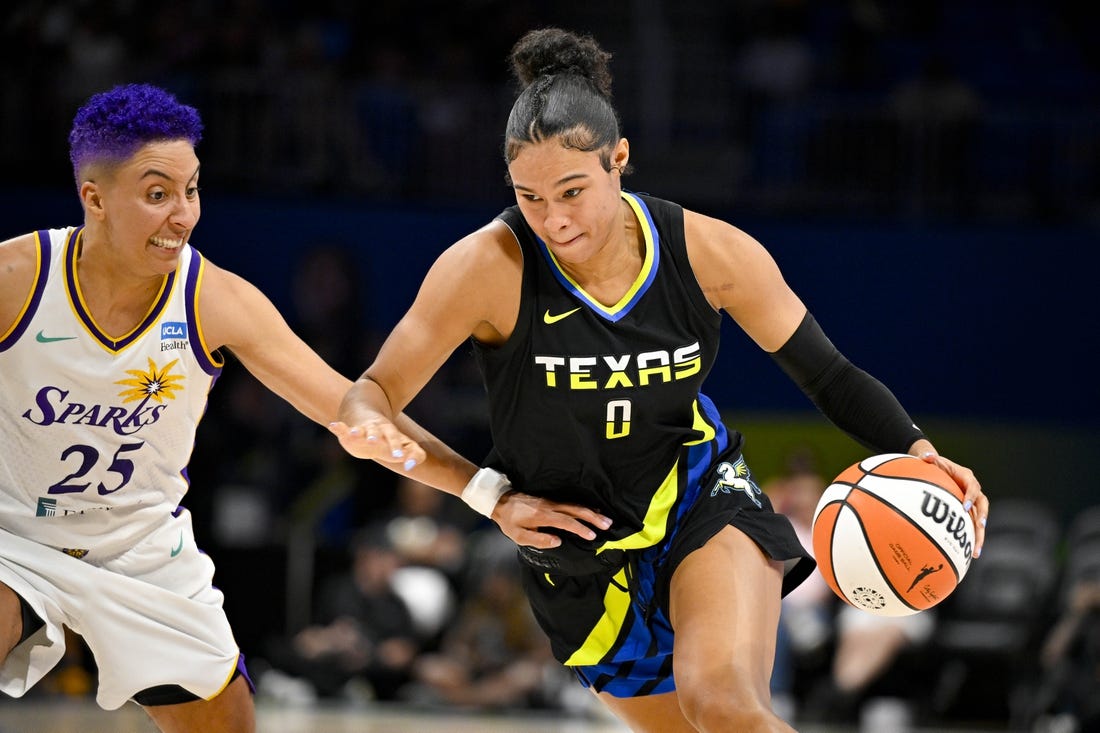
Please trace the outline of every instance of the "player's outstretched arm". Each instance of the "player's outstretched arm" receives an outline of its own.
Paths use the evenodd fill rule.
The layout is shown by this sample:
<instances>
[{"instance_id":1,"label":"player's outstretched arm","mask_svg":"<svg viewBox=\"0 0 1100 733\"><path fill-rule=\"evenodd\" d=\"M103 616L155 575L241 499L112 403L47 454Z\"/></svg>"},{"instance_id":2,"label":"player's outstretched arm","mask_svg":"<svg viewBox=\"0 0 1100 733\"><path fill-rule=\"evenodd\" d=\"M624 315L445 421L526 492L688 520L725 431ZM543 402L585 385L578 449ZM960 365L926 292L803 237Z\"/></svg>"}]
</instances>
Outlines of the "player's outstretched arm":
<instances>
[{"instance_id":1,"label":"player's outstretched arm","mask_svg":"<svg viewBox=\"0 0 1100 733\"><path fill-rule=\"evenodd\" d=\"M222 347L233 353L258 380L308 418L326 426L336 418L340 404L352 381L335 371L293 331L271 301L257 287L238 276L207 261L199 292L199 305L203 345L212 352ZM366 446L359 457L373 459L393 468L406 465L410 468L425 461L425 453L415 440L395 429L387 441Z\"/></svg>"},{"instance_id":2,"label":"player's outstretched arm","mask_svg":"<svg viewBox=\"0 0 1100 733\"><path fill-rule=\"evenodd\" d=\"M390 466L400 473L413 475L424 483L462 498L471 508L496 522L504 534L518 544L546 549L559 546L562 538L544 530L549 528L572 533L591 541L596 535L591 526L607 529L612 525L610 519L586 507L550 501L514 490L504 475L489 468L479 469L423 428L403 415L398 415L393 422L360 402L357 408L347 408L346 412L362 417L353 427L342 421L331 422L329 428L347 452L356 457L371 458L379 451L399 450L403 436L412 436L425 451L426 461L417 468ZM350 390L346 399L356 402L379 388L368 379L360 379Z\"/></svg>"}]
</instances>

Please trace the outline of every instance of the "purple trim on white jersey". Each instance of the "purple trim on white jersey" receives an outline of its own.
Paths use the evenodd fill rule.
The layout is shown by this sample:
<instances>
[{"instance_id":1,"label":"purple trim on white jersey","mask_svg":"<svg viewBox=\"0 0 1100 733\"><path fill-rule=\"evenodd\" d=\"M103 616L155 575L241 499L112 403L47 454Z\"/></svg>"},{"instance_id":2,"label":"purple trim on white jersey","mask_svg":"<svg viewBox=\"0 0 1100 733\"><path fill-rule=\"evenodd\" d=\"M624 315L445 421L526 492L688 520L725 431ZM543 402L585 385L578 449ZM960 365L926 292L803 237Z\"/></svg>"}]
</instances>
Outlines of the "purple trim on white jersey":
<instances>
[{"instance_id":1,"label":"purple trim on white jersey","mask_svg":"<svg viewBox=\"0 0 1100 733\"><path fill-rule=\"evenodd\" d=\"M5 351L17 342L32 319L41 300L48 277L51 261L51 239L48 230L38 230L35 234L38 251L39 263L39 270L28 306L7 336L0 340L0 352Z\"/></svg>"},{"instance_id":2,"label":"purple trim on white jersey","mask_svg":"<svg viewBox=\"0 0 1100 733\"><path fill-rule=\"evenodd\" d=\"M200 335L197 313L198 308L197 293L199 276L202 270L203 258L199 252L192 247L190 264L185 276L185 286L184 290L189 338L191 339L192 353L203 370L208 374L216 378L221 372L222 365L212 361L203 345Z\"/></svg>"},{"instance_id":3,"label":"purple trim on white jersey","mask_svg":"<svg viewBox=\"0 0 1100 733\"><path fill-rule=\"evenodd\" d=\"M85 308L79 296L76 279L76 265L79 252L78 244L79 236L84 228L80 227L74 230L66 244L65 263L64 267L67 291L75 313L89 332L106 348L116 353L143 336L159 318L169 300L173 288L176 272L168 273L160 294L156 302L140 325L121 339L114 339L101 331Z\"/></svg>"}]
</instances>

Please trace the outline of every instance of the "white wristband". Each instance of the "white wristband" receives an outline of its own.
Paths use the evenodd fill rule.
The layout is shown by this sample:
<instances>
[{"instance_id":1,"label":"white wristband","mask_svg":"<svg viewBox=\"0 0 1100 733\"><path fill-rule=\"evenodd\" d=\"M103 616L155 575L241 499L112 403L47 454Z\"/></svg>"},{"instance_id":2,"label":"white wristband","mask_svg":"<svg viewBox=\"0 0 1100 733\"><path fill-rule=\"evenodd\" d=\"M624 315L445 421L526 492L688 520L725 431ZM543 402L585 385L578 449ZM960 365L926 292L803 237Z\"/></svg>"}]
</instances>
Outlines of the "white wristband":
<instances>
[{"instance_id":1,"label":"white wristband","mask_svg":"<svg viewBox=\"0 0 1100 733\"><path fill-rule=\"evenodd\" d=\"M461 493L462 500L477 512L487 517L491 517L492 512L502 495L512 488L506 476L490 468L481 468L471 479Z\"/></svg>"}]
</instances>

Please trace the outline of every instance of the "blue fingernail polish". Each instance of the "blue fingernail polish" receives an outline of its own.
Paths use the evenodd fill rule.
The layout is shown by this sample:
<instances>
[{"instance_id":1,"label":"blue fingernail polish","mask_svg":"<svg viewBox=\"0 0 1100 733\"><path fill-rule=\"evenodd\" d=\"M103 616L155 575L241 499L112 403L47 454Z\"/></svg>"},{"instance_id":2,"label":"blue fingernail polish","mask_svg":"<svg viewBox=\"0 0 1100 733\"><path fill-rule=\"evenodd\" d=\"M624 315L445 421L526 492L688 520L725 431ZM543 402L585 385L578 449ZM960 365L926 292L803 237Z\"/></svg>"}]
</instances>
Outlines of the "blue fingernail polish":
<instances>
[{"instance_id":1,"label":"blue fingernail polish","mask_svg":"<svg viewBox=\"0 0 1100 733\"><path fill-rule=\"evenodd\" d=\"M404 466L405 470L410 470L417 465L415 459L410 458L405 461Z\"/></svg>"},{"instance_id":2,"label":"blue fingernail polish","mask_svg":"<svg viewBox=\"0 0 1100 733\"><path fill-rule=\"evenodd\" d=\"M963 510L966 511L970 511L973 505L972 501L968 500L964 502L963 506Z\"/></svg>"},{"instance_id":3,"label":"blue fingernail polish","mask_svg":"<svg viewBox=\"0 0 1100 733\"><path fill-rule=\"evenodd\" d=\"M987 518L985 517L981 517L979 521L983 528L984 527L985 527L987 523Z\"/></svg>"},{"instance_id":4,"label":"blue fingernail polish","mask_svg":"<svg viewBox=\"0 0 1100 733\"><path fill-rule=\"evenodd\" d=\"M395 458L400 458L404 456L404 453L402 449L394 449L392 452L392 456Z\"/></svg>"},{"instance_id":5,"label":"blue fingernail polish","mask_svg":"<svg viewBox=\"0 0 1100 733\"><path fill-rule=\"evenodd\" d=\"M976 550L974 554L975 558L980 557L981 553L981 549L980 548Z\"/></svg>"}]
</instances>

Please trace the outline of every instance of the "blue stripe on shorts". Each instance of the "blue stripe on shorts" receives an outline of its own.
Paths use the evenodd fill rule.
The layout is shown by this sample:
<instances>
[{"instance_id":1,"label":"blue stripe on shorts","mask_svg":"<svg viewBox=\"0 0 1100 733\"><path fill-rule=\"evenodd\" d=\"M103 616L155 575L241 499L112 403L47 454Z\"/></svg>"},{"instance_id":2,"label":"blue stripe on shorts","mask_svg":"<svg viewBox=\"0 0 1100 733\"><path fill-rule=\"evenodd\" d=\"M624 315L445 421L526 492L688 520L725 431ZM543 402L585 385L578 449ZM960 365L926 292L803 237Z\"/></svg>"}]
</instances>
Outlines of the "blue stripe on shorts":
<instances>
[{"instance_id":1,"label":"blue stripe on shorts","mask_svg":"<svg viewBox=\"0 0 1100 733\"><path fill-rule=\"evenodd\" d=\"M637 562L630 566L629 582L632 596L630 616L609 659L598 664L572 667L578 678L587 687L619 697L634 697L675 691L672 658L674 635L665 611L654 601L658 566L662 565L679 528L684 514L693 506L701 490L700 483L711 469L715 457L728 447L729 436L712 402L701 394L698 399L703 413L716 430L715 440L687 447L683 459L687 468L686 485L677 509L677 517L669 534L661 543L642 552Z\"/></svg>"}]
</instances>

